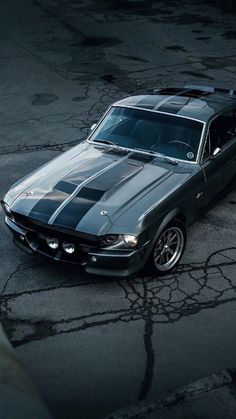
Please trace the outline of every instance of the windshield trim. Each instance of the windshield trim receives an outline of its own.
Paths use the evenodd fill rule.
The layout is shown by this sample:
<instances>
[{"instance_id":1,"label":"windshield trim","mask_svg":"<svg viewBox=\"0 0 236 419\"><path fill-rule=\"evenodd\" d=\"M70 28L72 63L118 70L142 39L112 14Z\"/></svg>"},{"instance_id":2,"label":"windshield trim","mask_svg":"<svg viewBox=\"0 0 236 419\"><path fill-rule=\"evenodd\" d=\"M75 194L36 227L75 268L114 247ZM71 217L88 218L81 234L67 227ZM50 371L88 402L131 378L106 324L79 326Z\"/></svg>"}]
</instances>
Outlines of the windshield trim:
<instances>
[{"instance_id":1,"label":"windshield trim","mask_svg":"<svg viewBox=\"0 0 236 419\"><path fill-rule=\"evenodd\" d=\"M195 118L188 116L181 115L179 114L175 114L168 112L161 111L157 109L156 110L139 107L130 105L123 105L115 104L110 107L113 108L114 107L127 108L139 110L142 110L148 112L158 113L171 116L174 117L180 118L187 119L199 122L200 123L203 125L205 124L205 121Z\"/></svg>"},{"instance_id":2,"label":"windshield trim","mask_svg":"<svg viewBox=\"0 0 236 419\"><path fill-rule=\"evenodd\" d=\"M201 120L194 118L186 116L173 114L171 113L156 110L152 110L139 107L135 107L135 106L114 104L109 107L98 123L96 127L91 133L86 140L87 142L101 146L110 147L117 147L116 143L115 145L100 143L99 145L99 141L95 141L90 138L95 134L95 133L97 129L111 110L113 108L128 108L137 110L141 110L147 112L160 113L158 114L168 115L173 117L186 119L191 120L198 122L202 124L202 130L197 153L195 161L191 161L177 158L168 156L165 156L177 161L178 162L182 162L190 164L199 164L199 160L201 152L202 142L203 144L204 138L205 130L207 123ZM119 148L126 150L135 152L135 150L127 147L121 146L119 144ZM144 150L139 152L150 155L154 155L152 152L151 154L148 150ZM158 153L157 156L158 158Z\"/></svg>"},{"instance_id":3,"label":"windshield trim","mask_svg":"<svg viewBox=\"0 0 236 419\"><path fill-rule=\"evenodd\" d=\"M172 157L165 155L159 155L161 154L157 152L157 154L152 153L147 150L143 150L143 151L130 148L114 144L115 145L107 144L97 141L94 141L90 139L87 139L86 141L91 144L98 146L108 147L111 148L115 148L119 147L121 149L133 152L133 153L137 153L149 155L152 155L153 157L168 158L175 160L177 162L182 162L190 164L198 164L198 162L196 161L192 161L184 160L173 157Z\"/></svg>"}]
</instances>

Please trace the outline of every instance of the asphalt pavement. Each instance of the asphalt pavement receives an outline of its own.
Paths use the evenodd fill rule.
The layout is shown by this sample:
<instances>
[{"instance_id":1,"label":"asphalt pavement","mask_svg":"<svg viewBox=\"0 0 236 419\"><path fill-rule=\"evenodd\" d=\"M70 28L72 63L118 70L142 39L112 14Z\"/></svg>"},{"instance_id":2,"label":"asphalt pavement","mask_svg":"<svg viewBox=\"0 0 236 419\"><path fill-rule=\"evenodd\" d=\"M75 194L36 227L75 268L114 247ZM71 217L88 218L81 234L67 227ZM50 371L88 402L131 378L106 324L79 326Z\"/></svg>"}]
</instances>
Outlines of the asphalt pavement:
<instances>
[{"instance_id":1,"label":"asphalt pavement","mask_svg":"<svg viewBox=\"0 0 236 419\"><path fill-rule=\"evenodd\" d=\"M218 374L213 374L212 376L202 378L183 387L178 388L168 394L164 395L158 400L154 402L140 402L135 405L119 410L108 416L106 419L195 419L199 418L204 419L234 419L236 410L236 375L234 369L225 370Z\"/></svg>"},{"instance_id":2,"label":"asphalt pavement","mask_svg":"<svg viewBox=\"0 0 236 419\"><path fill-rule=\"evenodd\" d=\"M154 278L142 273L131 279L97 278L86 275L75 267L55 264L40 257L29 257L14 246L0 211L0 314L2 323L16 351L55 418L62 419L101 419L115 411L138 402L151 403L176 388L236 366L235 295L236 279L236 187L235 182L218 198L216 204L189 229L186 252L178 268L166 278ZM3 0L0 5L0 194L4 194L15 181L85 138L87 131L113 101L130 92L151 86L180 85L187 81L236 87L236 34L235 15L216 6L200 1L139 1L45 0Z\"/></svg>"}]
</instances>

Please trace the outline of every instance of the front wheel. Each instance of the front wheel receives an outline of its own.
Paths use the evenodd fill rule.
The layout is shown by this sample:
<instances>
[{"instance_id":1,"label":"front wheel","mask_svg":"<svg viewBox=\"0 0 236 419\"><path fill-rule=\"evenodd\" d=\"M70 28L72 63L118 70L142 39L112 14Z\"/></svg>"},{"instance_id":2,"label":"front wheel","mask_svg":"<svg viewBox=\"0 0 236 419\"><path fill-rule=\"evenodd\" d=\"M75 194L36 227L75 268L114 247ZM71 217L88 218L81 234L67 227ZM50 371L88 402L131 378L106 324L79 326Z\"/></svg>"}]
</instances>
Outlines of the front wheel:
<instances>
[{"instance_id":1,"label":"front wheel","mask_svg":"<svg viewBox=\"0 0 236 419\"><path fill-rule=\"evenodd\" d=\"M180 260L183 254L185 248L186 242L186 232L184 224L176 220L167 225L161 233L155 242L154 246L147 263L147 267L152 274L166 274L170 272L177 264Z\"/></svg>"}]
</instances>

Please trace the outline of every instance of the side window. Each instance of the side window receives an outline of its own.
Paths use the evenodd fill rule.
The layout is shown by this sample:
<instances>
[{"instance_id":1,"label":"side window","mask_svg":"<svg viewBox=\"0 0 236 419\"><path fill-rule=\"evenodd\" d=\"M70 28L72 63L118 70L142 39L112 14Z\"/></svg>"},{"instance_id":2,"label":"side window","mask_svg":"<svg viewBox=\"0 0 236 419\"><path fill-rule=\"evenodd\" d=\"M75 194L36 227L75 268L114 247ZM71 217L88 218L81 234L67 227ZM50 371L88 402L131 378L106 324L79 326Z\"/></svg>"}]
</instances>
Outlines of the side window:
<instances>
[{"instance_id":1,"label":"side window","mask_svg":"<svg viewBox=\"0 0 236 419\"><path fill-rule=\"evenodd\" d=\"M220 115L219 117L215 118L210 127L211 147L213 152L215 148L219 147L220 149L224 147L234 136L235 138L235 110L231 110Z\"/></svg>"},{"instance_id":2,"label":"side window","mask_svg":"<svg viewBox=\"0 0 236 419\"><path fill-rule=\"evenodd\" d=\"M207 159L211 155L212 155L217 148L222 149L230 140L236 136L236 110L232 110L222 114L216 118L211 122L206 142L203 154L203 160Z\"/></svg>"}]
</instances>

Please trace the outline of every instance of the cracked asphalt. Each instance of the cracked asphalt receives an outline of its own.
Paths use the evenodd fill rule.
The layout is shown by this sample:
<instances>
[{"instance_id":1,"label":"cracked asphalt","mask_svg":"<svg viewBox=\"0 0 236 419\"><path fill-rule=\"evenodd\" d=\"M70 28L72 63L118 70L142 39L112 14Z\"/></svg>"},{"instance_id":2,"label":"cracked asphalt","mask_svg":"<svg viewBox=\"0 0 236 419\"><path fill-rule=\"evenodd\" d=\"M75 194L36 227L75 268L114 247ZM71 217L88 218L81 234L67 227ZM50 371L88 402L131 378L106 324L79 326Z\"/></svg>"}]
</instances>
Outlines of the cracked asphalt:
<instances>
[{"instance_id":1,"label":"cracked asphalt","mask_svg":"<svg viewBox=\"0 0 236 419\"><path fill-rule=\"evenodd\" d=\"M0 314L2 323L12 343L54 416L59 419L100 419L120 408L141 400L153 400L170 390L227 368L235 368L236 362L235 302L236 298L236 181L218 199L216 203L189 229L187 249L179 267L165 279L148 277L143 273L134 278L121 280L90 277L84 274L76 267L56 264L39 257L31 257L16 248L4 224L2 210L0 221ZM0 4L0 191L2 196L14 182L39 166L85 138L88 128L99 118L110 103L127 93L151 86L177 85L186 81L196 80L236 87L236 37L235 16L229 12L202 1L175 1L142 1L44 0L4 0Z\"/></svg>"}]
</instances>

